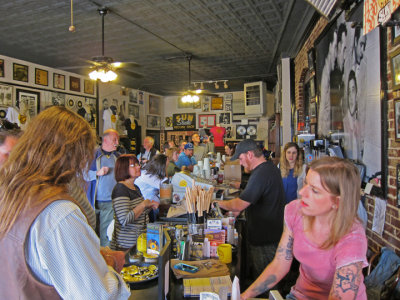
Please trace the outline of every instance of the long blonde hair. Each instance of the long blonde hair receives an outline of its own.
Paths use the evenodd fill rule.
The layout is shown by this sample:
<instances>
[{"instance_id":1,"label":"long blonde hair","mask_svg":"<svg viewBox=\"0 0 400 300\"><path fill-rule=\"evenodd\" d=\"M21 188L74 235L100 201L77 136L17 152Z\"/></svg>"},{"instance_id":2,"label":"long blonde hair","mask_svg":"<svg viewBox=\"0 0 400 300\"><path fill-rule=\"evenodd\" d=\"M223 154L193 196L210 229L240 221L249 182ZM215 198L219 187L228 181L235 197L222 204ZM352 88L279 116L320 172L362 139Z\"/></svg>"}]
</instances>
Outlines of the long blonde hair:
<instances>
[{"instance_id":1,"label":"long blonde hair","mask_svg":"<svg viewBox=\"0 0 400 300\"><path fill-rule=\"evenodd\" d=\"M310 169L319 174L322 186L333 196L338 198L337 209L334 214L332 222L330 234L326 241L321 245L320 249L327 249L333 246L345 235L350 231L355 221L359 221L357 214L358 204L359 206L361 181L358 168L350 161L336 157L325 157L314 161L310 165ZM313 224L315 217L305 216L307 227L308 229Z\"/></svg>"},{"instance_id":2,"label":"long blonde hair","mask_svg":"<svg viewBox=\"0 0 400 300\"><path fill-rule=\"evenodd\" d=\"M294 168L293 177L298 177L302 172L303 167L303 163L302 152L301 152L299 147L296 143L290 142L288 142L284 147L283 152L280 158L280 162L279 166L281 173L282 178L284 178L288 176L290 171L290 167L289 163L286 158L286 151L290 148L294 147L297 151L297 156Z\"/></svg>"},{"instance_id":3,"label":"long blonde hair","mask_svg":"<svg viewBox=\"0 0 400 300\"><path fill-rule=\"evenodd\" d=\"M67 185L73 177L83 178L83 173L88 167L89 163L93 158L95 143L95 136L88 123L79 115L63 107L55 106L45 110L33 119L6 161L0 170L0 238L4 236L11 228L19 215L27 209L41 202L67 191Z\"/></svg>"}]
</instances>

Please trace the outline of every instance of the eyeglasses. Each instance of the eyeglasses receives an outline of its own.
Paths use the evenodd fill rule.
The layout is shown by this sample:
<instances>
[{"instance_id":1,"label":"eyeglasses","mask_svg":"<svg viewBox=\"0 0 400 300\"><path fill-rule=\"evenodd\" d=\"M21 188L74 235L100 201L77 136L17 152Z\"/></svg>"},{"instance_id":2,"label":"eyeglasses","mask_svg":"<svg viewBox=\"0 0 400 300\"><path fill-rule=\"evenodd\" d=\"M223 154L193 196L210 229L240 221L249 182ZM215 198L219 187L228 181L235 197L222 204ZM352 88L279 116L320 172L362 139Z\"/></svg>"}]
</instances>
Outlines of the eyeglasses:
<instances>
[{"instance_id":1,"label":"eyeglasses","mask_svg":"<svg viewBox=\"0 0 400 300\"><path fill-rule=\"evenodd\" d=\"M136 167L140 167L140 164L131 164L128 166L133 168Z\"/></svg>"}]
</instances>

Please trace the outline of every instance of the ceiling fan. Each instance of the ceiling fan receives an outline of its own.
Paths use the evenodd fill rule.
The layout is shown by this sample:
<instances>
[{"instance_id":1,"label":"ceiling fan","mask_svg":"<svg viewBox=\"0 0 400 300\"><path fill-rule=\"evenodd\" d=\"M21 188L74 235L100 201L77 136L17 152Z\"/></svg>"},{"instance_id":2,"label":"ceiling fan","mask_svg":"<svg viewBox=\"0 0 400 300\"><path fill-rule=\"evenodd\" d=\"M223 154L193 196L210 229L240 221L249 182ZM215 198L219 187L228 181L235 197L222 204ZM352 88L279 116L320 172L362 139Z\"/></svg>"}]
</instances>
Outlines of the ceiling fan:
<instances>
[{"instance_id":1,"label":"ceiling fan","mask_svg":"<svg viewBox=\"0 0 400 300\"><path fill-rule=\"evenodd\" d=\"M100 79L103 82L113 81L118 77L116 72L136 78L141 78L144 76L142 74L125 69L127 68L136 67L140 65L135 62L117 62L111 57L104 55L104 18L110 10L105 7L97 10L102 18L102 52L101 56L96 56L91 59L86 61L92 65L84 66L78 66L64 67L59 69L67 70L69 69L88 68L90 72L89 77L94 80Z\"/></svg>"}]
</instances>

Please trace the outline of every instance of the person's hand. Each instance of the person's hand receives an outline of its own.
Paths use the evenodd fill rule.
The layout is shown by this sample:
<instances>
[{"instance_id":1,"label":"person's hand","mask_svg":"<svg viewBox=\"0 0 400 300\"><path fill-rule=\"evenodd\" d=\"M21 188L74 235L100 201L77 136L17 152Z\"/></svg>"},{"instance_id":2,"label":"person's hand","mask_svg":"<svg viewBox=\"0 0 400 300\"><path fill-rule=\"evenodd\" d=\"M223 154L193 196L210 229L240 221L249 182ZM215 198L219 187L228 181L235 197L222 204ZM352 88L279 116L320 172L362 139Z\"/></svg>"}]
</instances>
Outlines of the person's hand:
<instances>
[{"instance_id":1,"label":"person's hand","mask_svg":"<svg viewBox=\"0 0 400 300\"><path fill-rule=\"evenodd\" d=\"M142 200L144 201L142 202L145 208L145 209L150 207L151 203L151 200L147 199L144 199L146 200Z\"/></svg>"},{"instance_id":2,"label":"person's hand","mask_svg":"<svg viewBox=\"0 0 400 300\"><path fill-rule=\"evenodd\" d=\"M104 259L107 265L108 265L112 267L119 273L120 273L125 263L125 252L121 251L114 251L107 247L101 247L100 252Z\"/></svg>"},{"instance_id":3,"label":"person's hand","mask_svg":"<svg viewBox=\"0 0 400 300\"><path fill-rule=\"evenodd\" d=\"M109 171L109 167L103 166L105 167L103 167L99 170L96 172L97 177L98 176L102 176L106 175Z\"/></svg>"},{"instance_id":4,"label":"person's hand","mask_svg":"<svg viewBox=\"0 0 400 300\"><path fill-rule=\"evenodd\" d=\"M154 210L158 208L159 206L159 202L152 200L154 201L151 201L150 207Z\"/></svg>"}]
</instances>

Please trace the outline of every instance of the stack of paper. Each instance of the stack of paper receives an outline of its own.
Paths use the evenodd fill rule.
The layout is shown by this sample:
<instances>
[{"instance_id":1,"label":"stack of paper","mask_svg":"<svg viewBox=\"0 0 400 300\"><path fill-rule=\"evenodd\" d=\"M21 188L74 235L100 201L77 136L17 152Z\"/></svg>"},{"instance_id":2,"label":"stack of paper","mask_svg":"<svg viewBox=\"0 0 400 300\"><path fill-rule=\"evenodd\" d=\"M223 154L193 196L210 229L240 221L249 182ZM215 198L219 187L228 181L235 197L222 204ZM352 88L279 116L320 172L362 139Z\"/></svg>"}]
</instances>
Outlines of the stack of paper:
<instances>
[{"instance_id":1,"label":"stack of paper","mask_svg":"<svg viewBox=\"0 0 400 300\"><path fill-rule=\"evenodd\" d=\"M206 278L183 279L184 291L184 297L198 297L201 292L212 292L218 294L221 288L225 288L229 291L233 290L232 289L232 282L229 275L224 276ZM228 297L231 293L229 292Z\"/></svg>"}]
</instances>

